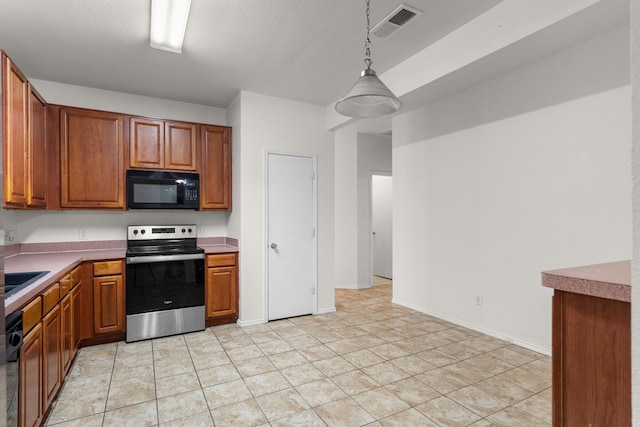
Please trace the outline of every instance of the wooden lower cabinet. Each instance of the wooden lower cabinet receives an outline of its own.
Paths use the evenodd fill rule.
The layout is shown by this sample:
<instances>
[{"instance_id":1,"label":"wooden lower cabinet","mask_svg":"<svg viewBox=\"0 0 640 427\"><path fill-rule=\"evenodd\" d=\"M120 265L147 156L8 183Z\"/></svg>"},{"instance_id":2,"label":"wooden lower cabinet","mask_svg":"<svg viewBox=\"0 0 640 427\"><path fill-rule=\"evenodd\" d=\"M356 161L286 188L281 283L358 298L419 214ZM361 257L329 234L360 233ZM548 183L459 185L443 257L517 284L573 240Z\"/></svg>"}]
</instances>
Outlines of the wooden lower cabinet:
<instances>
[{"instance_id":1,"label":"wooden lower cabinet","mask_svg":"<svg viewBox=\"0 0 640 427\"><path fill-rule=\"evenodd\" d=\"M38 426L57 394L65 377L71 366L79 345L80 338L82 309L81 298L81 281L80 266L49 287L23 307L23 329L25 336L20 352L19 369L19 426L24 427Z\"/></svg>"},{"instance_id":2,"label":"wooden lower cabinet","mask_svg":"<svg viewBox=\"0 0 640 427\"><path fill-rule=\"evenodd\" d=\"M238 317L238 277L237 254L223 254L209 255L207 258L207 265L208 265L205 288L205 298L206 322L208 326L227 323L232 323L236 321Z\"/></svg>"},{"instance_id":3,"label":"wooden lower cabinet","mask_svg":"<svg viewBox=\"0 0 640 427\"><path fill-rule=\"evenodd\" d=\"M63 377L68 371L71 365L73 358L73 310L71 293L69 293L60 301L61 319L61 327L62 367Z\"/></svg>"},{"instance_id":4,"label":"wooden lower cabinet","mask_svg":"<svg viewBox=\"0 0 640 427\"><path fill-rule=\"evenodd\" d=\"M43 387L44 407L47 408L53 401L60 386L62 377L62 318L60 305L58 304L42 319L43 341Z\"/></svg>"},{"instance_id":5,"label":"wooden lower cabinet","mask_svg":"<svg viewBox=\"0 0 640 427\"><path fill-rule=\"evenodd\" d=\"M125 332L124 294L122 275L114 275L108 276L95 277L93 280L94 302L93 306L94 312L94 332L96 335L116 332Z\"/></svg>"},{"instance_id":6,"label":"wooden lower cabinet","mask_svg":"<svg viewBox=\"0 0 640 427\"><path fill-rule=\"evenodd\" d=\"M19 368L20 381L19 398L19 426L24 427L35 427L39 426L44 412L43 397L43 341L42 326L38 322L25 337L20 351Z\"/></svg>"},{"instance_id":7,"label":"wooden lower cabinet","mask_svg":"<svg viewBox=\"0 0 640 427\"><path fill-rule=\"evenodd\" d=\"M631 426L631 360L630 303L626 302L556 290L553 297L552 377L553 383L553 426L613 426L620 427Z\"/></svg>"},{"instance_id":8,"label":"wooden lower cabinet","mask_svg":"<svg viewBox=\"0 0 640 427\"><path fill-rule=\"evenodd\" d=\"M72 320L72 337L71 335L72 341L71 345L72 353L72 359L74 358L79 348L80 341L81 337L82 311L81 288L80 282L72 289L71 294Z\"/></svg>"}]
</instances>

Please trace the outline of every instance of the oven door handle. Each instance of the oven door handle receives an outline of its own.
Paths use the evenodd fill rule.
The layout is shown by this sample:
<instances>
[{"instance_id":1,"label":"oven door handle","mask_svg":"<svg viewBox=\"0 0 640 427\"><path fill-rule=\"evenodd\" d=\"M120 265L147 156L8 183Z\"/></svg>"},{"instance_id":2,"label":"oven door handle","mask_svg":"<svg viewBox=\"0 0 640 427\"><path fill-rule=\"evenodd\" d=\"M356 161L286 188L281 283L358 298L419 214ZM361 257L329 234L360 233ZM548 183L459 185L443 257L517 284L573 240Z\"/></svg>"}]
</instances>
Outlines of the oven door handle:
<instances>
[{"instance_id":1,"label":"oven door handle","mask_svg":"<svg viewBox=\"0 0 640 427\"><path fill-rule=\"evenodd\" d=\"M200 253L198 254L189 254L167 255L141 256L126 257L126 264L140 264L153 263L164 262L177 261L192 260L205 259L205 253Z\"/></svg>"}]
</instances>

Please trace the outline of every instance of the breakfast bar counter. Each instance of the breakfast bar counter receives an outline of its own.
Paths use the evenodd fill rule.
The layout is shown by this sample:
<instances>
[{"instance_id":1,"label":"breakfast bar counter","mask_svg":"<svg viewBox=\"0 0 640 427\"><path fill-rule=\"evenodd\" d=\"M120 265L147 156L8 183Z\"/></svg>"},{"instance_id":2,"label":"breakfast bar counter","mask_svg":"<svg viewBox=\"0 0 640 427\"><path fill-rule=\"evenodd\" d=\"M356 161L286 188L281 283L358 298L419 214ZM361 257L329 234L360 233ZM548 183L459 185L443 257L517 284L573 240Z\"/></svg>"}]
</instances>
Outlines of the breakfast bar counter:
<instances>
[{"instance_id":1,"label":"breakfast bar counter","mask_svg":"<svg viewBox=\"0 0 640 427\"><path fill-rule=\"evenodd\" d=\"M630 261L613 262L542 272L542 286L554 288L552 331L553 426L631 426L631 347L630 318L631 284Z\"/></svg>"}]
</instances>

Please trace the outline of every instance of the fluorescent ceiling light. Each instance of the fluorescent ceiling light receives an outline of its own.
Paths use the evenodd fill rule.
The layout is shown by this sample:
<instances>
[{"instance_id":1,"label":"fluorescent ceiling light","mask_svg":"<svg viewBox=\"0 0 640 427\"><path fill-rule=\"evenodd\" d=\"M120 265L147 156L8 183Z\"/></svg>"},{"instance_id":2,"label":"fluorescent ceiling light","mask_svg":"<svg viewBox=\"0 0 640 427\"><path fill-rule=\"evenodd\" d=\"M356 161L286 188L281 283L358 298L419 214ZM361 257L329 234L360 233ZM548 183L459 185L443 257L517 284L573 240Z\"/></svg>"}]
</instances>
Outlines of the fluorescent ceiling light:
<instances>
[{"instance_id":1,"label":"fluorescent ceiling light","mask_svg":"<svg viewBox=\"0 0 640 427\"><path fill-rule=\"evenodd\" d=\"M177 53L181 53L191 2L191 0L151 0L151 17L150 40L150 47Z\"/></svg>"}]
</instances>

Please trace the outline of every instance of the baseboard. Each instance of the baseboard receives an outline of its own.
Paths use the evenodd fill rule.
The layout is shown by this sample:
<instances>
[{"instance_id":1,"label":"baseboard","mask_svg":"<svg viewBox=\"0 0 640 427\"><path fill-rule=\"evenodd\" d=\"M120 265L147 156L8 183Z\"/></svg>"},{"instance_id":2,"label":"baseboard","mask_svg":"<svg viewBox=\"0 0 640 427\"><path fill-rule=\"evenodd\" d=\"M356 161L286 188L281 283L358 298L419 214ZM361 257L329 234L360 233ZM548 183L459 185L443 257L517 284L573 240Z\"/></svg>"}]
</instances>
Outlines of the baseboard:
<instances>
[{"instance_id":1,"label":"baseboard","mask_svg":"<svg viewBox=\"0 0 640 427\"><path fill-rule=\"evenodd\" d=\"M254 326L262 324L267 323L267 321L263 319L257 319L255 320L247 321L237 320L237 322L238 326L243 327Z\"/></svg>"},{"instance_id":2,"label":"baseboard","mask_svg":"<svg viewBox=\"0 0 640 427\"><path fill-rule=\"evenodd\" d=\"M426 314L456 325L464 327L510 343L551 357L551 350L501 334L495 332L476 325L453 318L434 311L428 310L410 303L405 302L397 299L392 299L392 303L406 307L424 314Z\"/></svg>"},{"instance_id":3,"label":"baseboard","mask_svg":"<svg viewBox=\"0 0 640 427\"><path fill-rule=\"evenodd\" d=\"M365 289L369 289L373 287L371 284L367 284L362 286L358 285L352 286L342 285L338 285L334 286L334 289L339 289L354 290Z\"/></svg>"},{"instance_id":4,"label":"baseboard","mask_svg":"<svg viewBox=\"0 0 640 427\"><path fill-rule=\"evenodd\" d=\"M326 314L336 312L336 308L334 307L330 307L328 308L318 309L316 313L318 315L322 314Z\"/></svg>"}]
</instances>

